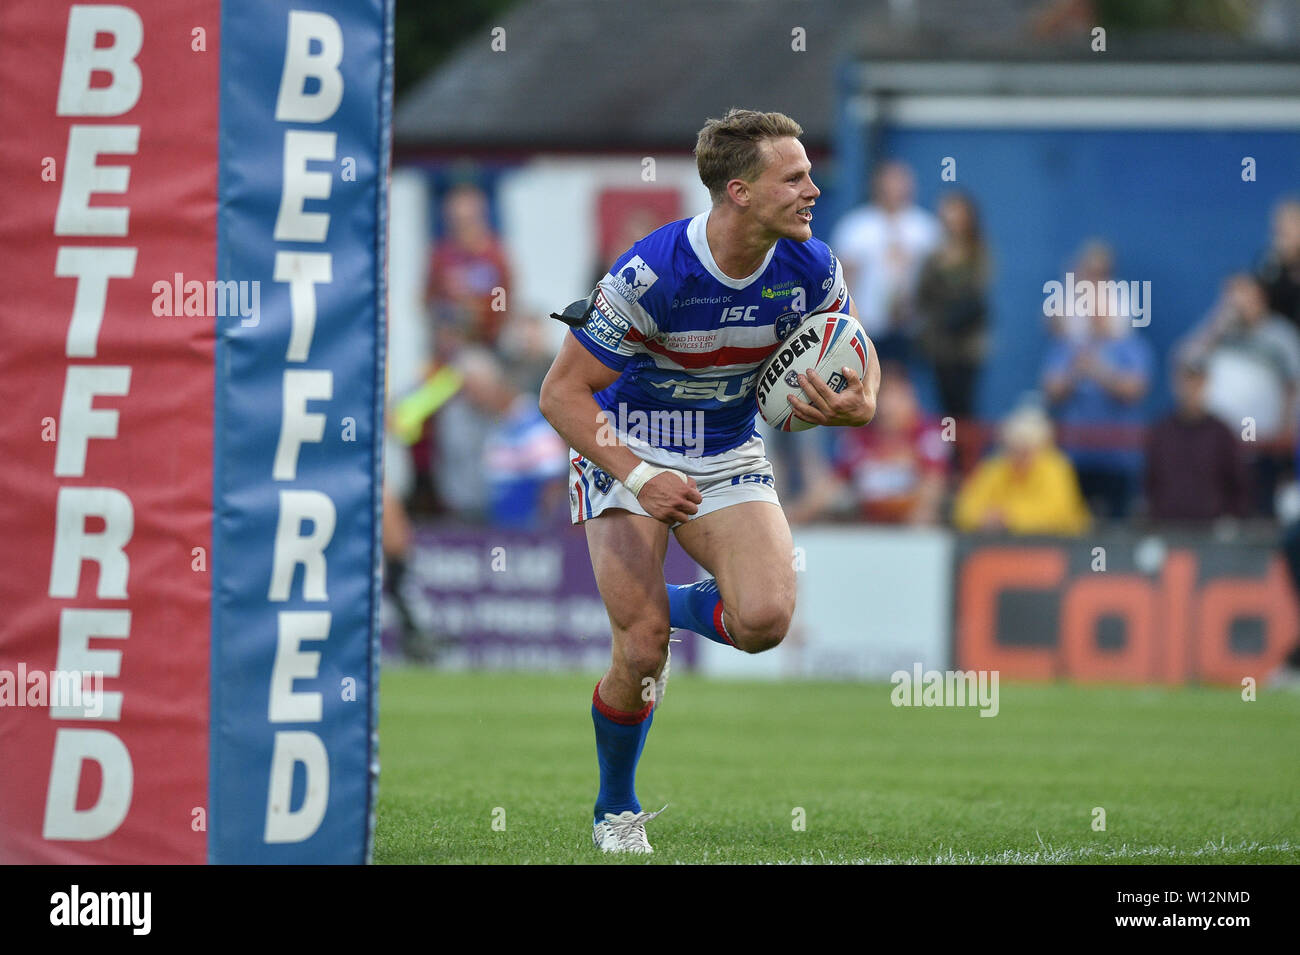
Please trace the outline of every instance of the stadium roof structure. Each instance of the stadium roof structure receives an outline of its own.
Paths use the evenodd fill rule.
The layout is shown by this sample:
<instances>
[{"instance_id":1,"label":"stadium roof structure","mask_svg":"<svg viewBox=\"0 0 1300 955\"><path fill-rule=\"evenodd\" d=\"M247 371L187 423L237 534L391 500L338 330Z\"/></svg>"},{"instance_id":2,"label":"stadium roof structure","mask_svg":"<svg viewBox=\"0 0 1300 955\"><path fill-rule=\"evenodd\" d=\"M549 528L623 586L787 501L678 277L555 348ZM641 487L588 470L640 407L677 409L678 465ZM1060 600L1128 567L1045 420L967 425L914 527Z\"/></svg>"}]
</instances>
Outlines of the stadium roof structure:
<instances>
[{"instance_id":1,"label":"stadium roof structure","mask_svg":"<svg viewBox=\"0 0 1300 955\"><path fill-rule=\"evenodd\" d=\"M690 150L702 121L735 105L789 112L804 126L809 147L828 145L834 110L834 72L849 26L880 5L882 0L649 0L640 4L602 0L532 0L514 7L501 23L505 30L506 52L492 52L488 28L402 98L393 117L397 148L453 149L608 150L651 148ZM792 30L805 29L806 53L792 51Z\"/></svg>"},{"instance_id":2,"label":"stadium roof structure","mask_svg":"<svg viewBox=\"0 0 1300 955\"><path fill-rule=\"evenodd\" d=\"M1012 92L1117 94L1137 86L1151 92L1210 93L1226 79L1242 93L1290 95L1297 89L1300 23L1288 21L1278 35L1244 39L1219 33L1111 35L1106 53L1092 52L1087 30L1040 36L1034 23L1056 0L760 0L647 0L634 4L604 0L524 0L504 18L506 50L493 52L489 27L403 97L394 114L395 147L403 153L441 152L689 150L702 120L737 105L785 111L802 123L809 150L825 150L835 142L836 97L847 89L908 92ZM805 51L792 50L794 28L803 28ZM1070 68L1041 71L1033 67L1048 64Z\"/></svg>"}]
</instances>

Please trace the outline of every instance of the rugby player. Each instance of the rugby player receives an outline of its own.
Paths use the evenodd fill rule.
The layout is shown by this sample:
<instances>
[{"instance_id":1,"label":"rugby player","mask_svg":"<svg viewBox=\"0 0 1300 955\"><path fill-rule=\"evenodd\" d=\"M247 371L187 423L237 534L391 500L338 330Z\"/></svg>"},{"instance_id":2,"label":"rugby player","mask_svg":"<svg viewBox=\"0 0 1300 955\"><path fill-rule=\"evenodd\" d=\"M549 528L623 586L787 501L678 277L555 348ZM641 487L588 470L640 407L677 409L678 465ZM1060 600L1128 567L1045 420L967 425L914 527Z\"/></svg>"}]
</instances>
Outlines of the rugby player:
<instances>
[{"instance_id":1,"label":"rugby player","mask_svg":"<svg viewBox=\"0 0 1300 955\"><path fill-rule=\"evenodd\" d=\"M655 230L624 253L586 301L564 311L571 328L542 386L539 408L570 446L572 522L584 524L594 575L612 626L612 664L594 689L592 707L600 779L592 838L603 851L652 853L644 825L659 812L643 812L634 790L635 770L669 674L669 636L680 627L743 652L756 653L778 646L788 630L795 602L792 538L755 423L757 370L784 337L810 312L855 312L838 260L812 233L813 208L818 195L796 121L780 113L733 109L699 131L695 152L699 175L712 196L710 210ZM798 377L810 400L789 399L797 416L820 426L862 426L873 418L881 369L870 341L866 376L844 367L845 387L837 394L809 368ZM686 552L713 576L689 585L667 586L663 570L670 529Z\"/></svg>"}]
</instances>

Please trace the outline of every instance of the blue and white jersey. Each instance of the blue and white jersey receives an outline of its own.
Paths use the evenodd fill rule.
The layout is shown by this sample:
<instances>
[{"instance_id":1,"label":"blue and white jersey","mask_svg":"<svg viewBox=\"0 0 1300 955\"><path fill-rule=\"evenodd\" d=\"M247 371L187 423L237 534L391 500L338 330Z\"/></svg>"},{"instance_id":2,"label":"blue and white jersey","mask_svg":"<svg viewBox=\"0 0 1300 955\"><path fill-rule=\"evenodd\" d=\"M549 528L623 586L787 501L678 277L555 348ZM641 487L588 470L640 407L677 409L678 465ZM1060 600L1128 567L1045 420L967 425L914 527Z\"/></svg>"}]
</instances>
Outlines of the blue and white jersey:
<instances>
[{"instance_id":1,"label":"blue and white jersey","mask_svg":"<svg viewBox=\"0 0 1300 955\"><path fill-rule=\"evenodd\" d=\"M825 243L813 237L804 243L780 238L754 273L740 280L727 277L715 263L705 237L708 212L661 227L633 245L600 282L588 324L571 332L603 364L623 372L619 379L594 397L621 432L633 413L642 413L647 443L678 453L712 455L734 448L754 436L756 408L755 386L760 366L780 343L809 313L847 311L850 301L839 262ZM703 423L703 442L680 427L683 417Z\"/></svg>"}]
</instances>

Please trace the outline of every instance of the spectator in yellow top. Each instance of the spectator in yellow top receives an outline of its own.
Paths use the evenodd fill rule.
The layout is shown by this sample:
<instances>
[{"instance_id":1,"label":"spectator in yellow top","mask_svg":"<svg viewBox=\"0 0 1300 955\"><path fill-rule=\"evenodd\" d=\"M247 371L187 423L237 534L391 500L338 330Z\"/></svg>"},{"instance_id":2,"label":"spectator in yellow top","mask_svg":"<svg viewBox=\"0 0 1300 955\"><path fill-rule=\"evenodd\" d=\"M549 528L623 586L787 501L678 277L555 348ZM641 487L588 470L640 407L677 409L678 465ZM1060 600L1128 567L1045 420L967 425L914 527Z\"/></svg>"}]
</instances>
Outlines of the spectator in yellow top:
<instances>
[{"instance_id":1,"label":"spectator in yellow top","mask_svg":"<svg viewBox=\"0 0 1300 955\"><path fill-rule=\"evenodd\" d=\"M1018 534L1074 535L1083 532L1090 524L1090 515L1080 492L1076 475L1068 459L1053 445L1051 423L1042 411L1032 406L1015 411L1002 425L1002 453L983 461L963 483L954 506L953 520L958 529L966 531L1002 531Z\"/></svg>"}]
</instances>

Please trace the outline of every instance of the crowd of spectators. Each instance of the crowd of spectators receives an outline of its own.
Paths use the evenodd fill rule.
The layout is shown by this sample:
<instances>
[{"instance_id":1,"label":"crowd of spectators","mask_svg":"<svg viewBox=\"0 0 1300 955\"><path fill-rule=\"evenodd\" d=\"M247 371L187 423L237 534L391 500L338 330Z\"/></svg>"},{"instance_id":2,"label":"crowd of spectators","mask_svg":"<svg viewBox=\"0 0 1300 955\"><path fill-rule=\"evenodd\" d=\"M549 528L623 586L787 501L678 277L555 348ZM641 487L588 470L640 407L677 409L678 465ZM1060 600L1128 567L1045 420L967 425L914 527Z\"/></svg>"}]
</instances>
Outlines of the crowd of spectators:
<instances>
[{"instance_id":1,"label":"crowd of spectators","mask_svg":"<svg viewBox=\"0 0 1300 955\"><path fill-rule=\"evenodd\" d=\"M391 420L410 451L415 480L407 505L418 514L464 522L516 528L548 527L568 513L562 505L567 448L539 413L536 392L552 357L540 318L515 307L509 258L492 224L488 196L476 184L462 183L447 190L440 204L440 229L430 252L425 300L431 355L424 387L414 395L396 396Z\"/></svg>"},{"instance_id":2,"label":"crowd of spectators","mask_svg":"<svg viewBox=\"0 0 1300 955\"><path fill-rule=\"evenodd\" d=\"M993 260L973 197L955 190L939 198L935 215L916 203L913 172L902 162L885 162L873 177L871 202L842 216L830 240L885 369L876 420L868 429L828 429L815 437L766 434L792 523L852 519L874 524L950 525L963 530L1073 535L1106 520L1196 524L1273 517L1276 492L1293 474L1300 362L1300 201L1286 200L1274 209L1271 244L1254 269L1229 276L1205 319L1167 354L1157 354L1126 308L1098 295L1090 311L1044 318L1047 342L1038 379L1024 384L1028 397L1001 422L981 420L977 398L989 351ZM553 351L541 318L513 309L509 259L491 223L489 200L479 187L461 184L442 196L439 234L430 257L427 309L432 331L431 389L418 404L415 427L402 415L418 478L408 502L425 515L511 527L544 527L566 522L566 448L537 412L536 391ZM1107 282L1116 274L1114 254L1104 241L1088 240L1070 265L1076 281ZM1156 421L1147 414L1160 361L1170 367L1175 407ZM629 217L627 244L660 223Z\"/></svg>"},{"instance_id":3,"label":"crowd of spectators","mask_svg":"<svg viewBox=\"0 0 1300 955\"><path fill-rule=\"evenodd\" d=\"M399 618L402 652L411 659L432 659L437 653L438 637L416 621L402 584L414 545L411 516L514 529L543 529L568 519L565 473L568 466L566 446L541 415L536 392L552 358L540 318L515 308L509 257L492 223L488 198L480 187L466 182L450 188L441 199L439 228L429 256L425 301L430 347L424 382L413 394L391 395L388 464L394 454L407 454L408 460L390 470L414 475L408 493L398 493L392 480L384 481L384 588Z\"/></svg>"},{"instance_id":4,"label":"crowd of spectators","mask_svg":"<svg viewBox=\"0 0 1300 955\"><path fill-rule=\"evenodd\" d=\"M982 236L978 208L968 195L955 191L939 199L937 220L914 202L911 172L892 161L879 167L869 205L845 214L830 241L842 259L864 321L886 364L885 380L899 386L882 388L874 436L833 435L822 471L790 509L792 520L857 519L879 523L950 523L959 529L1068 535L1107 520L1190 525L1273 519L1278 491L1294 476L1300 372L1300 201L1284 200L1274 209L1271 244L1254 269L1229 276L1207 317L1166 354L1157 354L1135 320L1136 302L1095 294L1090 308L1044 314L1047 342L1037 382L1025 382L1026 399L998 426L980 419L975 398L988 351L992 255ZM894 402L910 417L916 394L909 377L933 382L935 416L915 433L940 437L908 443L889 438ZM1115 254L1104 240L1086 240L1069 267L1075 282L1106 289L1115 276ZM1170 365L1175 407L1156 421L1149 415L1153 382L1161 361ZM880 508L882 497L898 506Z\"/></svg>"}]
</instances>

